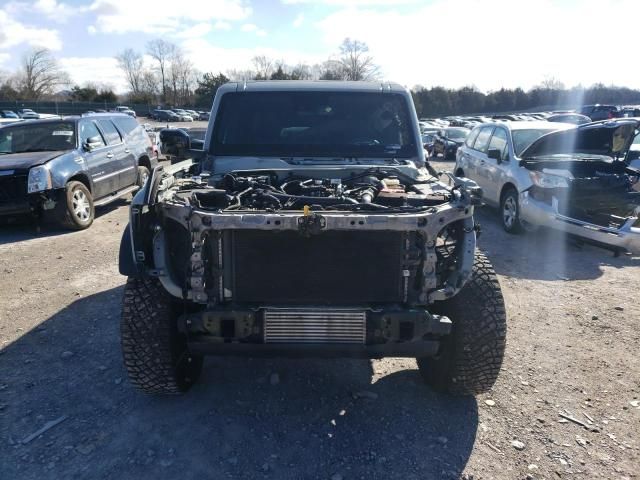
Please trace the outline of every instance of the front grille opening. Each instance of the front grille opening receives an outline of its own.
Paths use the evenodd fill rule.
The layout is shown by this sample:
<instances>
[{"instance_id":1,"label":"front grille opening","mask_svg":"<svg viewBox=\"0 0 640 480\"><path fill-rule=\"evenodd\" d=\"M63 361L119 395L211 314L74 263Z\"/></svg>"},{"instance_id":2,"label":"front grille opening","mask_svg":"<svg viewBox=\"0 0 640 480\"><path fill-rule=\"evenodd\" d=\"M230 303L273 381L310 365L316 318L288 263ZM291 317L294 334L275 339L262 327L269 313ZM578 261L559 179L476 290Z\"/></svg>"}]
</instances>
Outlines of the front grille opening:
<instances>
[{"instance_id":1,"label":"front grille opening","mask_svg":"<svg viewBox=\"0 0 640 480\"><path fill-rule=\"evenodd\" d=\"M27 200L28 197L27 192L27 175L14 175L12 176L4 176L0 177L0 204L20 203Z\"/></svg>"},{"instance_id":2,"label":"front grille opening","mask_svg":"<svg viewBox=\"0 0 640 480\"><path fill-rule=\"evenodd\" d=\"M411 322L400 322L399 327L399 340L403 341L407 341L412 339L414 334L414 324Z\"/></svg>"},{"instance_id":3,"label":"front grille opening","mask_svg":"<svg viewBox=\"0 0 640 480\"><path fill-rule=\"evenodd\" d=\"M231 252L233 267L233 297L236 302L244 302L270 304L295 304L342 305L402 302L404 285L402 273L405 244L403 232L339 231L329 231L310 237L305 237L294 231L279 231L239 230L233 232Z\"/></svg>"},{"instance_id":4,"label":"front grille opening","mask_svg":"<svg viewBox=\"0 0 640 480\"><path fill-rule=\"evenodd\" d=\"M226 338L235 338L235 319L222 319L220 322L220 331L221 337Z\"/></svg>"}]
</instances>

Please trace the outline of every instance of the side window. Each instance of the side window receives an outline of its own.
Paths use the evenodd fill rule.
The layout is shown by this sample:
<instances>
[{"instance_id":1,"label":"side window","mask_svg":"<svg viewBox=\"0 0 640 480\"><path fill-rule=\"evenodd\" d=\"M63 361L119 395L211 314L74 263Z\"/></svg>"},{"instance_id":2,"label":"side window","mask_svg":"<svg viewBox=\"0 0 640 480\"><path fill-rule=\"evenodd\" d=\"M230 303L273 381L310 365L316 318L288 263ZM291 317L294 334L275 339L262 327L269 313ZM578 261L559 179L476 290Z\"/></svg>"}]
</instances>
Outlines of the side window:
<instances>
[{"instance_id":1,"label":"side window","mask_svg":"<svg viewBox=\"0 0 640 480\"><path fill-rule=\"evenodd\" d=\"M505 130L501 128L496 128L491 139L489 144L488 149L497 149L501 151L501 160L508 160L509 157L508 152L508 147L507 136Z\"/></svg>"},{"instance_id":2,"label":"side window","mask_svg":"<svg viewBox=\"0 0 640 480\"><path fill-rule=\"evenodd\" d=\"M111 145L121 143L122 139L121 139L120 135L111 121L107 119L101 119L96 121L104 134L104 135L108 145Z\"/></svg>"},{"instance_id":3,"label":"side window","mask_svg":"<svg viewBox=\"0 0 640 480\"><path fill-rule=\"evenodd\" d=\"M99 138L103 146L105 145L104 139L102 135L98 129L93 121L81 121L79 127L79 131L80 141L81 145L85 144L88 138L95 137Z\"/></svg>"},{"instance_id":4,"label":"side window","mask_svg":"<svg viewBox=\"0 0 640 480\"><path fill-rule=\"evenodd\" d=\"M480 131L480 128L476 128L469 134L465 141L465 145L470 148L472 148L476 139L477 138Z\"/></svg>"},{"instance_id":5,"label":"side window","mask_svg":"<svg viewBox=\"0 0 640 480\"><path fill-rule=\"evenodd\" d=\"M123 136L127 136L131 134L135 129L139 125L137 121L130 117L124 118L113 118L113 122L123 135Z\"/></svg>"},{"instance_id":6,"label":"side window","mask_svg":"<svg viewBox=\"0 0 640 480\"><path fill-rule=\"evenodd\" d=\"M491 135L494 127L489 126L487 127L483 127L480 131L478 135L474 144L473 148L481 152L486 152Z\"/></svg>"}]
</instances>

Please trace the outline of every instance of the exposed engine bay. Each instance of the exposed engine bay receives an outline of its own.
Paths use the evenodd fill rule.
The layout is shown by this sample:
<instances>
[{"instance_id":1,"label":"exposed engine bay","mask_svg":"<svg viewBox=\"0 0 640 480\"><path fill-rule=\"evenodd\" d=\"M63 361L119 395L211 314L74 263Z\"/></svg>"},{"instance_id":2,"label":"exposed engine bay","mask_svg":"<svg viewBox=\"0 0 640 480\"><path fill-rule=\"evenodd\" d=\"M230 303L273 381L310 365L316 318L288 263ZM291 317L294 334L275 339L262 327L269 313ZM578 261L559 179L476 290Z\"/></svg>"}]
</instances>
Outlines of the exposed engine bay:
<instances>
[{"instance_id":1,"label":"exposed engine bay","mask_svg":"<svg viewBox=\"0 0 640 480\"><path fill-rule=\"evenodd\" d=\"M198 183L192 179L178 181L174 187L175 195L174 199L189 202L197 208L226 211L243 210L276 211L286 210L337 211L402 213L418 212L448 202L452 197L451 189L433 179L429 181L418 181L397 171L388 172L382 169L373 169L341 176L311 176L307 173L288 171L285 176L276 171L242 171L229 173L217 180L201 178ZM204 179L208 180L206 187L202 185Z\"/></svg>"}]
</instances>

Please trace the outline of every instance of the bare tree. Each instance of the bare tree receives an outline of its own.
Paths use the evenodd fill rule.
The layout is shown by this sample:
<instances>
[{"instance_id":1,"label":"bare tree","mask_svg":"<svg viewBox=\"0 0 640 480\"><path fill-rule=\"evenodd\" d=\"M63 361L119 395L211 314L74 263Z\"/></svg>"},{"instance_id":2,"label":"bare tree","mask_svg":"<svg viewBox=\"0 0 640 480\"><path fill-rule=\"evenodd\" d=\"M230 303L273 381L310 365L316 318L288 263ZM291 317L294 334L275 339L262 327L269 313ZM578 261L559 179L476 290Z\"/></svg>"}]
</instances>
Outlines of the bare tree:
<instances>
[{"instance_id":1,"label":"bare tree","mask_svg":"<svg viewBox=\"0 0 640 480\"><path fill-rule=\"evenodd\" d=\"M143 58L141 54L130 48L127 48L116 56L117 61L119 66L124 72L131 91L134 95L138 95L142 90L142 86L144 73L143 68Z\"/></svg>"},{"instance_id":2,"label":"bare tree","mask_svg":"<svg viewBox=\"0 0 640 480\"><path fill-rule=\"evenodd\" d=\"M344 71L345 80L352 80L356 81L361 80L374 80L380 76L380 69L374 62L373 57L369 55L369 49L366 43L346 37L340 47L341 61Z\"/></svg>"},{"instance_id":3,"label":"bare tree","mask_svg":"<svg viewBox=\"0 0 640 480\"><path fill-rule=\"evenodd\" d=\"M152 70L146 69L142 72L141 87L144 92L153 95L158 95L160 88L158 76Z\"/></svg>"},{"instance_id":4,"label":"bare tree","mask_svg":"<svg viewBox=\"0 0 640 480\"><path fill-rule=\"evenodd\" d=\"M273 70L274 63L271 59L264 55L260 55L252 57L252 62L256 71L256 79L260 79L265 80L269 78Z\"/></svg>"},{"instance_id":5,"label":"bare tree","mask_svg":"<svg viewBox=\"0 0 640 480\"><path fill-rule=\"evenodd\" d=\"M226 75L230 81L239 82L255 79L255 72L252 70L248 70L231 69L226 71Z\"/></svg>"},{"instance_id":6,"label":"bare tree","mask_svg":"<svg viewBox=\"0 0 640 480\"><path fill-rule=\"evenodd\" d=\"M176 47L173 51L170 61L168 72L169 83L172 91L172 101L174 105L181 104L186 104L192 92L194 67L191 61L187 59L182 50Z\"/></svg>"},{"instance_id":7,"label":"bare tree","mask_svg":"<svg viewBox=\"0 0 640 480\"><path fill-rule=\"evenodd\" d=\"M68 75L60 66L49 50L45 48L35 48L23 56L22 64L17 76L17 83L18 89L24 98L37 100L44 96L54 93L54 89L61 86L70 84L70 80Z\"/></svg>"},{"instance_id":8,"label":"bare tree","mask_svg":"<svg viewBox=\"0 0 640 480\"><path fill-rule=\"evenodd\" d=\"M15 76L11 76L8 72L4 71L0 71L0 99L7 100L13 100L17 98L18 94L17 90L15 88Z\"/></svg>"},{"instance_id":9,"label":"bare tree","mask_svg":"<svg viewBox=\"0 0 640 480\"><path fill-rule=\"evenodd\" d=\"M147 53L158 63L158 70L160 77L163 101L166 101L167 93L167 87L168 69L169 65L177 47L173 44L162 39L156 39L147 43Z\"/></svg>"},{"instance_id":10,"label":"bare tree","mask_svg":"<svg viewBox=\"0 0 640 480\"><path fill-rule=\"evenodd\" d=\"M343 80L347 79L346 70L342 62L342 61L330 59L326 61L321 65L313 67L317 71L317 75L320 80Z\"/></svg>"},{"instance_id":11,"label":"bare tree","mask_svg":"<svg viewBox=\"0 0 640 480\"><path fill-rule=\"evenodd\" d=\"M538 87L539 88L551 90L565 90L565 84L552 76L550 77L546 77L541 83Z\"/></svg>"}]
</instances>

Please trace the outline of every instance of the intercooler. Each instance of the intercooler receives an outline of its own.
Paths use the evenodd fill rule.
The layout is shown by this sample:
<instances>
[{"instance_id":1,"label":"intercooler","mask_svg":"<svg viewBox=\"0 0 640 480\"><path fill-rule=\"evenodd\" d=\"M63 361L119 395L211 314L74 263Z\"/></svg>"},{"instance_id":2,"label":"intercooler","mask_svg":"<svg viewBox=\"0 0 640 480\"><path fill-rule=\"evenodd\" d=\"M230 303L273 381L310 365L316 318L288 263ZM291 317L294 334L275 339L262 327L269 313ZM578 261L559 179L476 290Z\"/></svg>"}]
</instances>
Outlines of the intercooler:
<instances>
[{"instance_id":1,"label":"intercooler","mask_svg":"<svg viewBox=\"0 0 640 480\"><path fill-rule=\"evenodd\" d=\"M264 314L264 343L333 343L364 344L366 337L366 312L346 309L267 309Z\"/></svg>"},{"instance_id":2,"label":"intercooler","mask_svg":"<svg viewBox=\"0 0 640 480\"><path fill-rule=\"evenodd\" d=\"M306 237L295 231L236 230L226 237L228 257L232 260L232 277L231 281L232 301L240 303L256 303L264 305L282 305L309 304L333 306L401 302L403 298L403 263L406 233L387 231L330 231Z\"/></svg>"}]
</instances>

